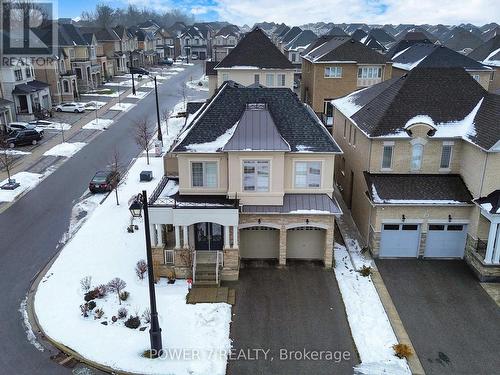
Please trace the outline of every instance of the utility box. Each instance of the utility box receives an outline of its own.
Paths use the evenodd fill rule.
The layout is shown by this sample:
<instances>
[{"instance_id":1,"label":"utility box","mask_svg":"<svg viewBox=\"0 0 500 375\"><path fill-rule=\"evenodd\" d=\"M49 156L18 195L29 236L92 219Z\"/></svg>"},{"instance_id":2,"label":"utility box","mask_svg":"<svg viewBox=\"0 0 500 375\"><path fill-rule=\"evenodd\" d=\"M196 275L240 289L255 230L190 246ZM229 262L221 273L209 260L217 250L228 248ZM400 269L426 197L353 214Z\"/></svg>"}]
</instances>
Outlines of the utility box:
<instances>
[{"instance_id":1,"label":"utility box","mask_svg":"<svg viewBox=\"0 0 500 375\"><path fill-rule=\"evenodd\" d=\"M162 142L158 140L157 140L154 142L155 156L158 157L162 156Z\"/></svg>"},{"instance_id":2,"label":"utility box","mask_svg":"<svg viewBox=\"0 0 500 375\"><path fill-rule=\"evenodd\" d=\"M151 171L142 171L140 174L140 181L148 182L152 180L153 178L153 172Z\"/></svg>"}]
</instances>

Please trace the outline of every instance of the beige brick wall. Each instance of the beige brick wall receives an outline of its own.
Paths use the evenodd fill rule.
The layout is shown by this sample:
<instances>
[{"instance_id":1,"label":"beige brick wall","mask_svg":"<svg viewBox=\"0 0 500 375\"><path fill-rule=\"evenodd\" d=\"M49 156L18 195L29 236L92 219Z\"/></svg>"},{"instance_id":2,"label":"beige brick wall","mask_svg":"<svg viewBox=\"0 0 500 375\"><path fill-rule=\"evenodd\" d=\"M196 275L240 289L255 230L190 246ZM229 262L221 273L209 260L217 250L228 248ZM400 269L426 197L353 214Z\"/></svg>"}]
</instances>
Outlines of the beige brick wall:
<instances>
[{"instance_id":1,"label":"beige brick wall","mask_svg":"<svg viewBox=\"0 0 500 375\"><path fill-rule=\"evenodd\" d=\"M493 72L489 86L489 91L492 92L497 92L498 89L500 89L500 68L498 67L494 67L494 72Z\"/></svg>"},{"instance_id":2,"label":"beige brick wall","mask_svg":"<svg viewBox=\"0 0 500 375\"><path fill-rule=\"evenodd\" d=\"M460 173L465 183L472 194L476 198L480 196L486 158L486 153L475 146L464 142L462 146L461 158Z\"/></svg>"}]
</instances>

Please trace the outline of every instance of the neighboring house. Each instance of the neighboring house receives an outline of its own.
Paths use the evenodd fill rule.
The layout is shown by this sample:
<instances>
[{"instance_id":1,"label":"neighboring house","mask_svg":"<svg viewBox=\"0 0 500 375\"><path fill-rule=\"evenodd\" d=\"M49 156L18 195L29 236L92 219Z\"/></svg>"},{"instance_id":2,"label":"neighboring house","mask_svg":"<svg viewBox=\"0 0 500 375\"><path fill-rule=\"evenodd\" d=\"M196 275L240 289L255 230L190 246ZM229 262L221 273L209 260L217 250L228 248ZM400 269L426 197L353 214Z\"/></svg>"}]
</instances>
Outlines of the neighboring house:
<instances>
[{"instance_id":1,"label":"neighboring house","mask_svg":"<svg viewBox=\"0 0 500 375\"><path fill-rule=\"evenodd\" d=\"M283 48L283 52L287 57L296 67L300 72L301 64L301 60L300 56L309 46L313 42L318 38L316 34L310 30L305 30L300 33L293 39L287 44Z\"/></svg>"},{"instance_id":2,"label":"neighboring house","mask_svg":"<svg viewBox=\"0 0 500 375\"><path fill-rule=\"evenodd\" d=\"M287 32L282 36L277 38L277 42L276 44L278 48L281 52L284 52L284 46L290 42L303 31L300 27L294 26Z\"/></svg>"},{"instance_id":3,"label":"neighboring house","mask_svg":"<svg viewBox=\"0 0 500 375\"><path fill-rule=\"evenodd\" d=\"M107 28L89 27L82 27L81 29L83 33L93 33L97 40L98 44L96 52L98 60L102 65L103 76L111 77L116 74L126 72L126 65L127 57L125 53L123 53L121 46L121 38L114 29L106 27Z\"/></svg>"},{"instance_id":4,"label":"neighboring house","mask_svg":"<svg viewBox=\"0 0 500 375\"><path fill-rule=\"evenodd\" d=\"M210 57L211 55L212 57L212 46L213 38L215 34L215 30L214 29L210 23L196 23L192 25L198 29L198 30L202 35L206 43L206 52L205 59ZM200 54L199 53L198 56L201 60L202 58Z\"/></svg>"},{"instance_id":5,"label":"neighboring house","mask_svg":"<svg viewBox=\"0 0 500 375\"><path fill-rule=\"evenodd\" d=\"M15 110L17 119L21 121L28 120L32 120L36 117L40 118L46 115L52 108L52 103L48 84L35 79L35 71L29 59L20 60L10 59L8 65L4 61L0 68L0 80L2 87L3 95L3 99L13 103ZM10 104L2 101L4 107ZM13 117L11 113L10 117Z\"/></svg>"},{"instance_id":6,"label":"neighboring house","mask_svg":"<svg viewBox=\"0 0 500 375\"><path fill-rule=\"evenodd\" d=\"M399 77L405 74L409 71L417 67L440 68L463 68L478 82L488 91L491 78L493 72L491 68L478 62L477 61L444 46L425 43L418 43L398 53L392 57L393 66L392 77Z\"/></svg>"},{"instance_id":7,"label":"neighboring house","mask_svg":"<svg viewBox=\"0 0 500 375\"><path fill-rule=\"evenodd\" d=\"M183 32L181 36L179 37L180 41L180 46L183 56L195 56L201 60L205 60L209 56L208 52L208 48L207 41L200 30L194 26L190 26L187 30Z\"/></svg>"},{"instance_id":8,"label":"neighboring house","mask_svg":"<svg viewBox=\"0 0 500 375\"><path fill-rule=\"evenodd\" d=\"M249 32L225 58L214 67L217 72L217 82L216 87L221 87L223 82L231 80L245 86L256 84L260 84L269 87L284 87L293 90L294 76L294 66L276 47L261 29L255 28L253 31ZM216 78L213 76L209 76L209 80ZM209 95L214 94L209 91ZM214 86L209 83L209 86Z\"/></svg>"},{"instance_id":9,"label":"neighboring house","mask_svg":"<svg viewBox=\"0 0 500 375\"><path fill-rule=\"evenodd\" d=\"M157 30L155 34L156 40L156 46L158 55L160 59L169 58L174 58L175 54L175 36L165 29L162 28Z\"/></svg>"},{"instance_id":10,"label":"neighboring house","mask_svg":"<svg viewBox=\"0 0 500 375\"><path fill-rule=\"evenodd\" d=\"M469 57L480 62L485 65L489 66L494 72L489 87L489 91L499 94L500 92L500 35L496 35L473 50L468 56Z\"/></svg>"},{"instance_id":11,"label":"neighboring house","mask_svg":"<svg viewBox=\"0 0 500 375\"><path fill-rule=\"evenodd\" d=\"M161 276L173 270L177 276L184 277L193 270L194 283L216 283L221 280L238 280L240 266L244 261L265 260L284 265L291 260L318 260L331 269L335 215L342 214L332 194L334 159L341 151L314 113L287 88L255 88L243 87L233 82L225 82L213 97L190 117L186 126L166 156L164 177L150 198L149 215L153 237L154 255ZM193 256L186 256L191 249Z\"/></svg>"},{"instance_id":12,"label":"neighboring house","mask_svg":"<svg viewBox=\"0 0 500 375\"><path fill-rule=\"evenodd\" d=\"M158 60L158 57L156 51L156 39L154 36L153 32L139 29L134 33L137 37L138 43L138 48L141 52L142 50L144 65L149 66L156 64Z\"/></svg>"},{"instance_id":13,"label":"neighboring house","mask_svg":"<svg viewBox=\"0 0 500 375\"><path fill-rule=\"evenodd\" d=\"M300 88L301 100L311 106L315 112L323 114L323 120L327 125L331 125L333 120L333 108L330 103L332 99L346 95L360 88L367 87L385 80L391 78L391 64L386 57L350 37L323 36L309 46L302 54L302 78Z\"/></svg>"},{"instance_id":14,"label":"neighboring house","mask_svg":"<svg viewBox=\"0 0 500 375\"><path fill-rule=\"evenodd\" d=\"M410 39L405 39L398 41L393 44L389 44L388 47L389 48L385 54L390 60L393 56L415 44L427 43L428 44L434 44L422 34L417 33L412 35L415 37Z\"/></svg>"},{"instance_id":15,"label":"neighboring house","mask_svg":"<svg viewBox=\"0 0 500 375\"><path fill-rule=\"evenodd\" d=\"M344 155L338 156L335 165L335 180L364 239L375 257L416 258L464 258L481 279L500 279L500 212L498 208L500 190L500 97L488 92L462 68L424 68L418 67L402 77L392 79L333 101L335 112L333 131L334 138L344 151Z\"/></svg>"},{"instance_id":16,"label":"neighboring house","mask_svg":"<svg viewBox=\"0 0 500 375\"><path fill-rule=\"evenodd\" d=\"M206 61L205 64L205 74L208 78L208 84L209 96L213 95L215 92L217 88L217 72L214 68L219 63L216 61Z\"/></svg>"},{"instance_id":17,"label":"neighboring house","mask_svg":"<svg viewBox=\"0 0 500 375\"><path fill-rule=\"evenodd\" d=\"M284 24L279 25L271 36L271 41L272 39L273 43L277 45L279 39L283 38L283 37L290 29L290 27L283 23Z\"/></svg>"},{"instance_id":18,"label":"neighboring house","mask_svg":"<svg viewBox=\"0 0 500 375\"><path fill-rule=\"evenodd\" d=\"M0 79L0 131L6 131L6 125L13 121L15 119L14 114L15 114L14 103L11 101L4 98L2 81Z\"/></svg>"},{"instance_id":19,"label":"neighboring house","mask_svg":"<svg viewBox=\"0 0 500 375\"><path fill-rule=\"evenodd\" d=\"M216 33L213 39L212 52L212 60L218 62L225 58L236 45L238 43L239 35L237 30L237 26L233 25L226 25Z\"/></svg>"},{"instance_id":20,"label":"neighboring house","mask_svg":"<svg viewBox=\"0 0 500 375\"><path fill-rule=\"evenodd\" d=\"M138 49L138 41L137 37L134 32L123 26L119 25L113 29L120 39L120 48L118 52L116 52L115 65L118 72L126 73L131 65L137 67L141 65L141 61L142 53Z\"/></svg>"},{"instance_id":21,"label":"neighboring house","mask_svg":"<svg viewBox=\"0 0 500 375\"><path fill-rule=\"evenodd\" d=\"M147 32L156 33L156 31L160 29L161 27L158 22L155 21L150 19L138 25L138 28L143 30Z\"/></svg>"},{"instance_id":22,"label":"neighboring house","mask_svg":"<svg viewBox=\"0 0 500 375\"><path fill-rule=\"evenodd\" d=\"M466 54L470 53L473 49L477 47L483 43L483 41L479 36L472 33L466 30L462 27L456 27L451 29L447 34L443 35L443 44L449 48L461 53Z\"/></svg>"}]
</instances>

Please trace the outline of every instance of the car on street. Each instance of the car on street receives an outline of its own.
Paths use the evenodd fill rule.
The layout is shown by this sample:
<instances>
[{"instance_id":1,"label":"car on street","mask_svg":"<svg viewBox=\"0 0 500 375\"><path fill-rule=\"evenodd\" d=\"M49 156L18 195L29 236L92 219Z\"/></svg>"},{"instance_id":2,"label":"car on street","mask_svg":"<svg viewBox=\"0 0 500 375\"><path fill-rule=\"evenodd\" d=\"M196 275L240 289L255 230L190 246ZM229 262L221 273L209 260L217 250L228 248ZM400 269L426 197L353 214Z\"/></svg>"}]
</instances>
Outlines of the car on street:
<instances>
[{"instance_id":1,"label":"car on street","mask_svg":"<svg viewBox=\"0 0 500 375\"><path fill-rule=\"evenodd\" d=\"M148 75L151 73L147 70L142 68L138 68L132 67L134 68L130 68L130 73L133 74L144 75Z\"/></svg>"},{"instance_id":2,"label":"car on street","mask_svg":"<svg viewBox=\"0 0 500 375\"><path fill-rule=\"evenodd\" d=\"M198 59L198 55L193 54L192 56L191 54L191 60L197 60Z\"/></svg>"},{"instance_id":3,"label":"car on street","mask_svg":"<svg viewBox=\"0 0 500 375\"><path fill-rule=\"evenodd\" d=\"M41 137L45 136L44 135L44 131L43 129L36 126L36 125L24 122L12 122L6 126L8 131L30 130L34 130L40 133Z\"/></svg>"},{"instance_id":4,"label":"car on street","mask_svg":"<svg viewBox=\"0 0 500 375\"><path fill-rule=\"evenodd\" d=\"M83 104L74 102L71 102L67 103L63 103L59 105L56 106L56 111L59 112L66 112L83 113L85 112L85 108Z\"/></svg>"},{"instance_id":5,"label":"car on street","mask_svg":"<svg viewBox=\"0 0 500 375\"><path fill-rule=\"evenodd\" d=\"M169 58L167 58L163 60L160 60L158 64L160 65L164 65L169 66L173 65L173 59Z\"/></svg>"},{"instance_id":6,"label":"car on street","mask_svg":"<svg viewBox=\"0 0 500 375\"><path fill-rule=\"evenodd\" d=\"M33 125L39 127L45 127L54 126L55 124L56 123L46 120L42 120L38 119L38 120L29 121L28 123L31 125Z\"/></svg>"},{"instance_id":7,"label":"car on street","mask_svg":"<svg viewBox=\"0 0 500 375\"><path fill-rule=\"evenodd\" d=\"M120 177L117 172L109 171L98 171L91 180L89 184L89 189L92 194L99 193L103 193L107 192L112 191L119 181Z\"/></svg>"},{"instance_id":8,"label":"car on street","mask_svg":"<svg viewBox=\"0 0 500 375\"><path fill-rule=\"evenodd\" d=\"M28 129L26 130L15 130L10 132L6 141L10 148L13 148L17 146L28 145L36 145L42 138L41 134L37 131L33 129Z\"/></svg>"}]
</instances>

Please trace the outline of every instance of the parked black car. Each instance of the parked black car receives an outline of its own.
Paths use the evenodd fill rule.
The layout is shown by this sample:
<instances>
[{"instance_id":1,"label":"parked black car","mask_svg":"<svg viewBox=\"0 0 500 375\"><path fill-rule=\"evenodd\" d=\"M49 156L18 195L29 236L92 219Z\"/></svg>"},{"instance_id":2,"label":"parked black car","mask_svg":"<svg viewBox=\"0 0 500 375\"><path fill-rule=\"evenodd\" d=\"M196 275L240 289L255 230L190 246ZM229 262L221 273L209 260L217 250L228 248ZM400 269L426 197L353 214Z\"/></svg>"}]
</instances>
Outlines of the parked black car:
<instances>
[{"instance_id":1,"label":"parked black car","mask_svg":"<svg viewBox=\"0 0 500 375\"><path fill-rule=\"evenodd\" d=\"M12 148L23 145L28 145L30 144L35 145L42 139L42 135L37 131L33 129L29 129L27 130L23 130L13 131L9 133L9 137L7 139L7 144Z\"/></svg>"},{"instance_id":2,"label":"parked black car","mask_svg":"<svg viewBox=\"0 0 500 375\"><path fill-rule=\"evenodd\" d=\"M144 75L148 75L151 73L145 69L141 68L132 67L131 69L130 67L130 73L133 74Z\"/></svg>"},{"instance_id":3,"label":"parked black car","mask_svg":"<svg viewBox=\"0 0 500 375\"><path fill-rule=\"evenodd\" d=\"M89 189L92 194L99 193L103 193L107 192L112 191L114 187L118 184L120 180L120 176L117 172L109 171L98 171L91 180L89 184Z\"/></svg>"}]
</instances>

